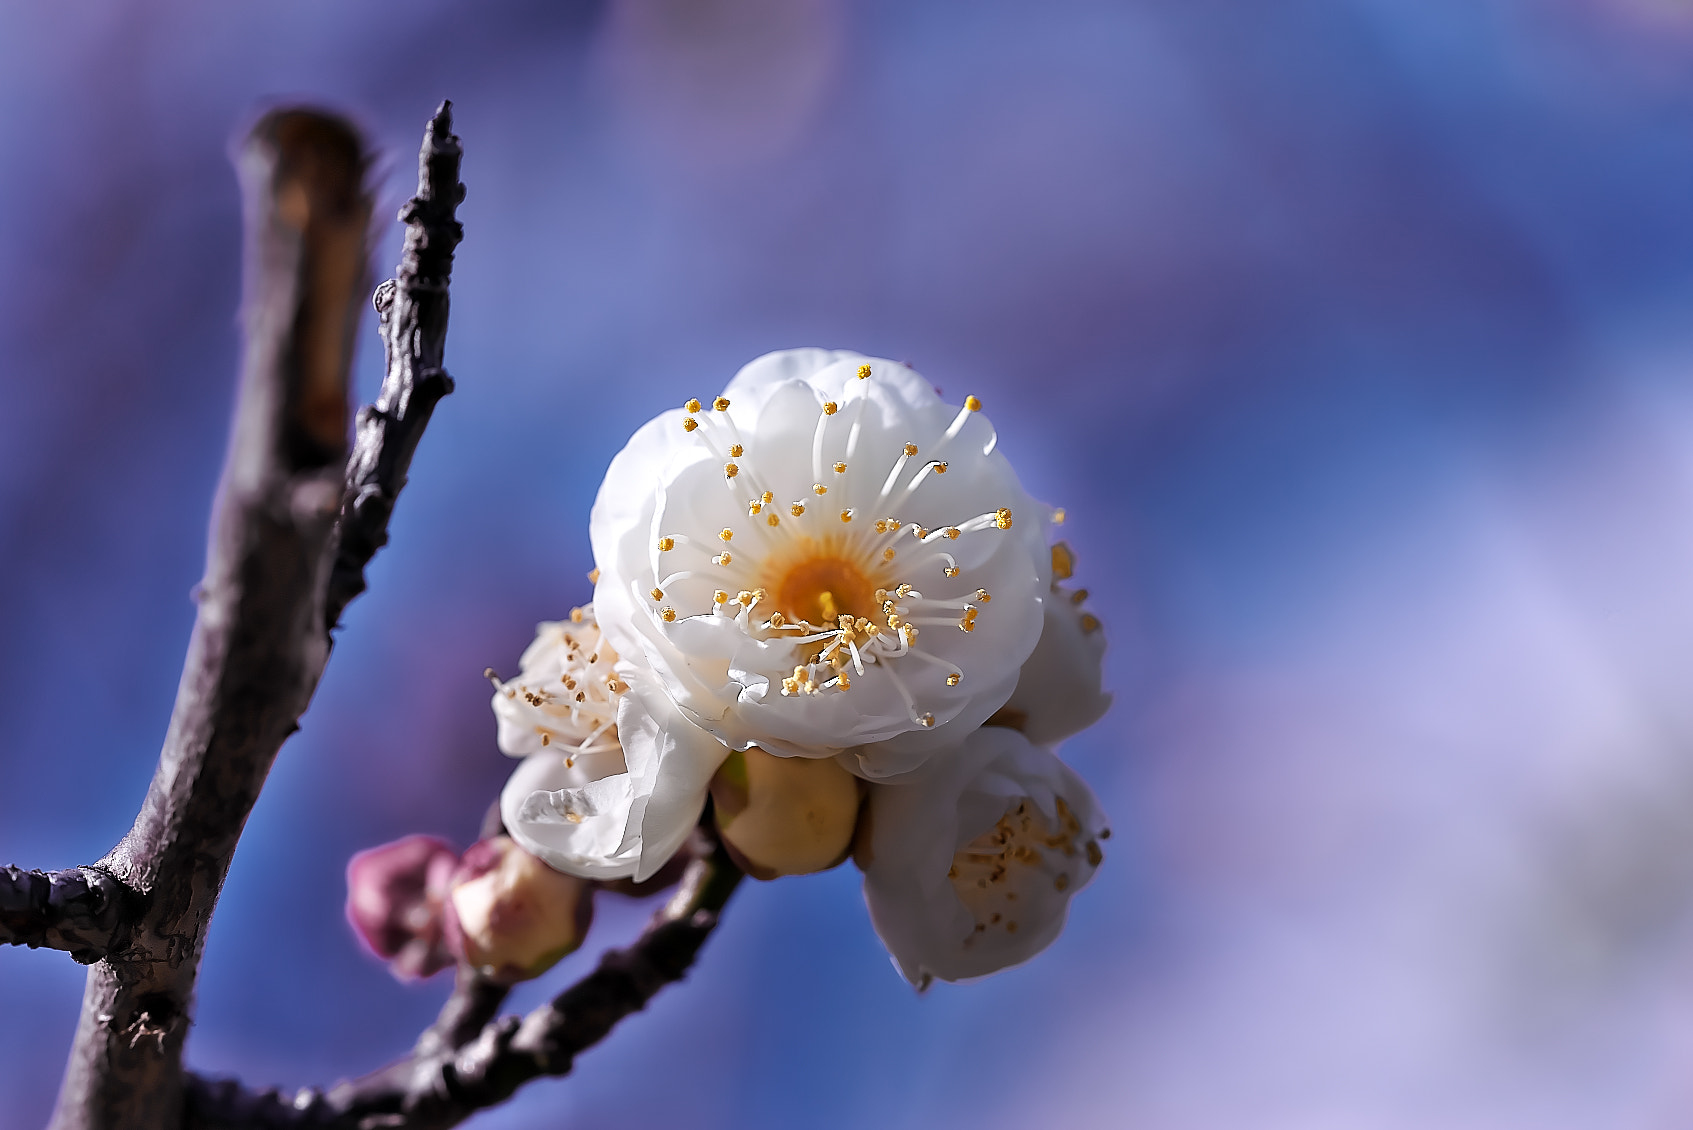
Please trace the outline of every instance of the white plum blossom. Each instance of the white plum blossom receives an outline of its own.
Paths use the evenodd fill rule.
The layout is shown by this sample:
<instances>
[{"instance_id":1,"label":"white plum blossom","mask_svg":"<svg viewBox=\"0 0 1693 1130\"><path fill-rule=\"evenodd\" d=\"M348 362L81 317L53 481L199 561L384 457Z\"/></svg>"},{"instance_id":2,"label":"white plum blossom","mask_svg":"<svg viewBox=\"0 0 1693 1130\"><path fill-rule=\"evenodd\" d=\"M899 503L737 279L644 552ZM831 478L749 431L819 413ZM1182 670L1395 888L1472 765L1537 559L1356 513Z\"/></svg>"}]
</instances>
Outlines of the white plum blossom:
<instances>
[{"instance_id":1,"label":"white plum blossom","mask_svg":"<svg viewBox=\"0 0 1693 1130\"><path fill-rule=\"evenodd\" d=\"M905 365L852 353L806 349L769 354L750 363L713 402L690 401L643 426L611 464L593 508L589 532L600 573L595 596L603 632L625 661L649 670L681 714L734 749L760 748L782 756L824 757L862 746L842 764L872 780L911 771L937 750L953 747L1006 703L1041 634L1049 592L1048 510L1025 494L973 395L960 408L945 404L929 383Z\"/></svg>"},{"instance_id":2,"label":"white plum blossom","mask_svg":"<svg viewBox=\"0 0 1693 1130\"><path fill-rule=\"evenodd\" d=\"M1088 785L1053 754L1012 729L990 725L976 730L953 757L937 758L905 780L872 785L857 861L865 871L864 894L874 926L902 974L921 989L936 978L948 981L979 977L1027 960L1046 947L1062 930L1070 898L1089 881L1103 856L1098 842L1110 836L1102 813Z\"/></svg>"},{"instance_id":3,"label":"white plum blossom","mask_svg":"<svg viewBox=\"0 0 1693 1130\"><path fill-rule=\"evenodd\" d=\"M501 815L508 832L520 846L555 869L588 879L649 878L670 858L699 820L711 777L730 750L679 714L648 671L623 661L603 638L591 606L573 610L570 621L539 624L536 639L522 655L520 675L506 682L497 681L493 704L499 725L498 742L504 753L524 758L501 793Z\"/></svg>"},{"instance_id":4,"label":"white plum blossom","mask_svg":"<svg viewBox=\"0 0 1693 1130\"><path fill-rule=\"evenodd\" d=\"M1074 557L1068 546L1061 541L1052 547L1052 595L1045 602L1045 622L1037 647L1023 667L1015 691L994 720L1019 730L1034 744L1050 746L1096 723L1111 705L1111 695L1102 691L1102 663L1105 641L1100 620L1085 608L1087 589L1068 590L1059 584L1073 575Z\"/></svg>"}]
</instances>

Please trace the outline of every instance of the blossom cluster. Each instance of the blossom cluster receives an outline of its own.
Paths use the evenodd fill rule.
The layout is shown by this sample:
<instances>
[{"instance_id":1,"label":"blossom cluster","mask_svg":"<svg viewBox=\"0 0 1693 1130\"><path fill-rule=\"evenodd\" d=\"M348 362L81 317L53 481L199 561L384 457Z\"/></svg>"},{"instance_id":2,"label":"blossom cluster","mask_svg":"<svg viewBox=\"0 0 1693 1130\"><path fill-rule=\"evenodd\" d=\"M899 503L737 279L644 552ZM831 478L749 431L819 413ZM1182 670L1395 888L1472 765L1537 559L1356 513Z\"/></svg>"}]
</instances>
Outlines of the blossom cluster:
<instances>
[{"instance_id":1,"label":"blossom cluster","mask_svg":"<svg viewBox=\"0 0 1693 1130\"><path fill-rule=\"evenodd\" d=\"M1109 704L1099 676L1104 637L1082 591L1068 589L1074 559L1051 530L1063 517L1024 492L975 396L951 407L908 365L851 353L806 349L767 354L741 369L720 396L664 413L641 428L611 463L591 512L594 601L540 627L514 678L494 681L498 747L521 761L500 796L504 830L522 851L574 880L649 880L672 859L709 806L722 842L746 873L761 879L820 871L852 858L862 872L871 921L899 969L914 985L978 977L1030 958L1060 933L1071 896L1092 878L1110 830L1088 785L1053 752L1058 742L1097 721Z\"/></svg>"}]
</instances>

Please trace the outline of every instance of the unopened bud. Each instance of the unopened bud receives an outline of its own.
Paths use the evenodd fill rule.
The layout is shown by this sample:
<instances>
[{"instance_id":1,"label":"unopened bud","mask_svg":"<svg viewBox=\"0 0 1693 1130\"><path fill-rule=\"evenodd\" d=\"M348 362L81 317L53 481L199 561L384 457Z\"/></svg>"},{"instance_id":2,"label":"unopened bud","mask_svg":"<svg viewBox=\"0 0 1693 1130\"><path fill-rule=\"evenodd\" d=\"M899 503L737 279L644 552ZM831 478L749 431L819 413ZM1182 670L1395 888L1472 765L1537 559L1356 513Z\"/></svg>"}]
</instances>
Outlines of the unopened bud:
<instances>
[{"instance_id":1,"label":"unopened bud","mask_svg":"<svg viewBox=\"0 0 1693 1130\"><path fill-rule=\"evenodd\" d=\"M460 959L492 980L509 985L538 976L581 945L592 919L592 886L589 882L554 870L502 835L473 844L453 877L446 918L447 940Z\"/></svg>"},{"instance_id":2,"label":"unopened bud","mask_svg":"<svg viewBox=\"0 0 1693 1130\"><path fill-rule=\"evenodd\" d=\"M857 780L830 758L778 757L757 748L731 753L710 784L718 830L729 852L747 873L763 880L831 869L844 859L852 839L860 802Z\"/></svg>"},{"instance_id":3,"label":"unopened bud","mask_svg":"<svg viewBox=\"0 0 1693 1130\"><path fill-rule=\"evenodd\" d=\"M414 835L355 854L348 863L346 916L358 937L372 952L389 963L390 970L402 981L427 977L456 961L444 940L443 903L459 858L455 849L443 840L423 835Z\"/></svg>"}]
</instances>

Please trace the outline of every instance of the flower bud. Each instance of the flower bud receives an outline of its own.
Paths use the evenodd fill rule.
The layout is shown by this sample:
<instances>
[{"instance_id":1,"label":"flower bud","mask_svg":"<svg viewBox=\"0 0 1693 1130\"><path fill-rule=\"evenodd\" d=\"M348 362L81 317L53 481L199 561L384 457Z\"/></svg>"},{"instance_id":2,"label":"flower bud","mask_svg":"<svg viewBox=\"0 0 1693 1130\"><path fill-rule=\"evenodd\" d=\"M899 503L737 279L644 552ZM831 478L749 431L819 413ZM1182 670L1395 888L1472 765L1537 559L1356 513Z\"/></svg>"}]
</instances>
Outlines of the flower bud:
<instances>
[{"instance_id":1,"label":"flower bud","mask_svg":"<svg viewBox=\"0 0 1693 1130\"><path fill-rule=\"evenodd\" d=\"M455 962L443 936L443 906L450 880L459 861L457 852L445 841L425 835L414 835L355 854L348 863L346 918L368 950L387 961L394 976L406 981L427 977Z\"/></svg>"},{"instance_id":2,"label":"flower bud","mask_svg":"<svg viewBox=\"0 0 1693 1130\"><path fill-rule=\"evenodd\" d=\"M743 870L759 879L816 872L833 867L846 857L856 823L860 799L857 780L830 758L777 757L756 747L730 755L710 784L718 829L727 848Z\"/></svg>"},{"instance_id":3,"label":"flower bud","mask_svg":"<svg viewBox=\"0 0 1693 1130\"><path fill-rule=\"evenodd\" d=\"M592 919L591 882L558 872L523 850L510 837L500 836L472 845L452 879L446 918L447 941L459 958L492 980L508 985L534 978L581 945Z\"/></svg>"}]
</instances>

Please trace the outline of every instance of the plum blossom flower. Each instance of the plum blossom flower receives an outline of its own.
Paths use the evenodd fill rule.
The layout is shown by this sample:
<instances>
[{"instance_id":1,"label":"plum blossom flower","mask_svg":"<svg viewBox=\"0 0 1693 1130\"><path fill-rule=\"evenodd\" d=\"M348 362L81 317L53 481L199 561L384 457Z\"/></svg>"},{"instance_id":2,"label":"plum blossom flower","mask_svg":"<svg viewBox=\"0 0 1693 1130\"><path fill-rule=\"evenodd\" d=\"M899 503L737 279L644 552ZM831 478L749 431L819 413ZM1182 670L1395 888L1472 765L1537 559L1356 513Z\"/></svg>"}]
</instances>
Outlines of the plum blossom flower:
<instances>
[{"instance_id":1,"label":"plum blossom flower","mask_svg":"<svg viewBox=\"0 0 1693 1130\"><path fill-rule=\"evenodd\" d=\"M594 505L589 529L600 574L595 597L602 631L621 656L647 669L681 715L738 751L756 745L778 756L824 757L862 746L842 763L872 780L910 771L939 749L954 746L1006 702L1042 631L1049 580L1046 510L1023 491L975 397L953 408L908 366L852 353L805 349L769 354L750 363L713 402L690 401L643 426L611 464Z\"/></svg>"},{"instance_id":2,"label":"plum blossom flower","mask_svg":"<svg viewBox=\"0 0 1693 1130\"><path fill-rule=\"evenodd\" d=\"M499 723L498 742L504 753L524 758L501 793L501 816L508 832L521 847L557 870L584 878L644 880L658 871L687 837L701 815L710 778L730 750L679 714L649 672L622 660L601 636L593 605L573 610L569 620L539 624L536 639L522 655L520 675L506 682L495 680L494 709Z\"/></svg>"},{"instance_id":3,"label":"plum blossom flower","mask_svg":"<svg viewBox=\"0 0 1693 1130\"><path fill-rule=\"evenodd\" d=\"M1053 754L1012 729L988 725L974 732L954 756L932 760L923 770L900 782L873 785L856 858L865 872L864 893L873 924L903 976L922 989L934 978L951 981L983 976L1028 959L1046 947L1062 930L1070 898L1089 881L1103 856L1098 842L1110 836L1102 813L1087 784Z\"/></svg>"},{"instance_id":4,"label":"plum blossom flower","mask_svg":"<svg viewBox=\"0 0 1693 1130\"><path fill-rule=\"evenodd\" d=\"M1033 744L1050 746L1096 723L1109 708L1112 696L1102 690L1102 660L1105 644L1101 621L1086 608L1087 589L1068 590L1059 583L1074 576L1074 554L1064 542L1053 545L1051 597L1044 602L1044 626L1035 650L1023 666L1015 691L991 722L1020 730Z\"/></svg>"},{"instance_id":5,"label":"plum blossom flower","mask_svg":"<svg viewBox=\"0 0 1693 1130\"><path fill-rule=\"evenodd\" d=\"M348 864L346 916L355 933L370 951L387 962L393 974L403 982L425 978L455 962L443 934L443 904L460 857L452 845L432 836L413 835L354 854Z\"/></svg>"}]
</instances>

